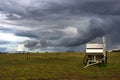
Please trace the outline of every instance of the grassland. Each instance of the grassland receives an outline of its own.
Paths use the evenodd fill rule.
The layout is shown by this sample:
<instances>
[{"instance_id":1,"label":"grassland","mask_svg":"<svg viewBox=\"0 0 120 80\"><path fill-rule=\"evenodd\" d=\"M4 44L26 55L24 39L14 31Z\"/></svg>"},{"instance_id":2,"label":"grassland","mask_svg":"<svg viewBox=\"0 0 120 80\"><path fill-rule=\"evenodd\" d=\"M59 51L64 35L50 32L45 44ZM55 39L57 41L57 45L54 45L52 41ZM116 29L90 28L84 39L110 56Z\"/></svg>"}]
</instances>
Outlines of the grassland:
<instances>
[{"instance_id":1,"label":"grassland","mask_svg":"<svg viewBox=\"0 0 120 80\"><path fill-rule=\"evenodd\" d=\"M36 53L29 54L28 59L27 61L27 54L12 54L8 55L4 54L0 54L0 80L120 80L120 53L108 53L108 62L107 66L101 66L97 65L86 68L85 69L83 68L84 66L82 62L83 61L84 53L77 53L73 52L75 53L70 52L72 53Z\"/></svg>"}]
</instances>

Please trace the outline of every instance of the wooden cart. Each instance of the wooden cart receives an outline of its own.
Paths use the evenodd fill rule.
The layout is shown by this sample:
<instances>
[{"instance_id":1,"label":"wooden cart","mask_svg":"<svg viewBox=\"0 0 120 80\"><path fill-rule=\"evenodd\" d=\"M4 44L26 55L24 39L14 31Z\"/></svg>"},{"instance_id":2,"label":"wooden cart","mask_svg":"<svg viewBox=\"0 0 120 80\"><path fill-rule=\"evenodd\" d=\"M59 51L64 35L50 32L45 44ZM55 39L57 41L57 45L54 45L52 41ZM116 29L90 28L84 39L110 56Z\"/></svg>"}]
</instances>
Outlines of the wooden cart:
<instances>
[{"instance_id":1,"label":"wooden cart","mask_svg":"<svg viewBox=\"0 0 120 80\"><path fill-rule=\"evenodd\" d=\"M103 38L103 42L101 43L87 43L86 46L86 52L85 56L83 60L83 62L85 66L84 68L85 68L92 65L97 64L102 64L106 65L107 63L107 58L106 49L105 38Z\"/></svg>"}]
</instances>

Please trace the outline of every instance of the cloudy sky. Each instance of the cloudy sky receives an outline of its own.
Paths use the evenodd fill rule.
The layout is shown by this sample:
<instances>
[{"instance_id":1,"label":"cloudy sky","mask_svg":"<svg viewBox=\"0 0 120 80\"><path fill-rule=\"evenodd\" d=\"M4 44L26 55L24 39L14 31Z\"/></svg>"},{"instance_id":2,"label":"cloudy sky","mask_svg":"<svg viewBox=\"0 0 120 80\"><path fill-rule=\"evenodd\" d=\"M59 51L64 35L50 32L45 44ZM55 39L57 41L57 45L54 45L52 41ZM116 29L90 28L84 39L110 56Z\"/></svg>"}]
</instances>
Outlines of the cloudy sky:
<instances>
[{"instance_id":1,"label":"cloudy sky","mask_svg":"<svg viewBox=\"0 0 120 80\"><path fill-rule=\"evenodd\" d=\"M107 49L109 49L120 48L120 37L119 33L120 29L120 1L118 0L0 0L0 51L16 51L16 48L18 44L24 44L26 48L26 50L37 51L77 51L84 50L85 44L90 41L93 40L98 37L106 36L107 42Z\"/></svg>"}]
</instances>

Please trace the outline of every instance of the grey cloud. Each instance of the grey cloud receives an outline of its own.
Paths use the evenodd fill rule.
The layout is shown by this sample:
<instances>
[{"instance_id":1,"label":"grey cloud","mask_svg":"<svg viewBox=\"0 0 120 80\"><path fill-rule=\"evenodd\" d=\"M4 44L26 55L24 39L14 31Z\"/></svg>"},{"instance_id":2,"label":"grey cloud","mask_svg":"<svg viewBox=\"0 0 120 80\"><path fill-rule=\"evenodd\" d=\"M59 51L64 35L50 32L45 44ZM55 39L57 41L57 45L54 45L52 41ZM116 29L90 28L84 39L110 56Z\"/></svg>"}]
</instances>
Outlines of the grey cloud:
<instances>
[{"instance_id":1,"label":"grey cloud","mask_svg":"<svg viewBox=\"0 0 120 80\"><path fill-rule=\"evenodd\" d=\"M20 36L33 38L37 38L37 35L34 34L30 31L25 32L27 31L19 31L15 33L15 35Z\"/></svg>"},{"instance_id":2,"label":"grey cloud","mask_svg":"<svg viewBox=\"0 0 120 80\"><path fill-rule=\"evenodd\" d=\"M119 44L120 42L119 32L120 34L119 30L120 32L120 21L119 23L120 19L120 16L116 16L118 17L114 17L111 19L115 22L114 23L112 26L112 31L108 36L109 41L110 40L113 45L115 44Z\"/></svg>"},{"instance_id":3,"label":"grey cloud","mask_svg":"<svg viewBox=\"0 0 120 80\"><path fill-rule=\"evenodd\" d=\"M1 41L0 39L0 45L7 44L11 43L8 41Z\"/></svg>"},{"instance_id":4,"label":"grey cloud","mask_svg":"<svg viewBox=\"0 0 120 80\"><path fill-rule=\"evenodd\" d=\"M119 7L120 3L119 1L115 1L111 0L112 1L102 1L96 2L98 1L91 1L90 3L90 1L83 4L81 8L82 11L89 14L89 13L93 14L106 15L120 15L120 10L119 12L120 6Z\"/></svg>"},{"instance_id":5,"label":"grey cloud","mask_svg":"<svg viewBox=\"0 0 120 80\"><path fill-rule=\"evenodd\" d=\"M5 32L9 32L14 31L12 29L4 28L0 28L0 31ZM1 26L0 25L0 27L1 27Z\"/></svg>"},{"instance_id":6,"label":"grey cloud","mask_svg":"<svg viewBox=\"0 0 120 80\"><path fill-rule=\"evenodd\" d=\"M23 43L25 43L25 47L31 48L31 49L35 47L38 43L37 41L30 41L28 40Z\"/></svg>"},{"instance_id":7,"label":"grey cloud","mask_svg":"<svg viewBox=\"0 0 120 80\"><path fill-rule=\"evenodd\" d=\"M4 52L8 49L6 48L1 48L0 46L0 52Z\"/></svg>"},{"instance_id":8,"label":"grey cloud","mask_svg":"<svg viewBox=\"0 0 120 80\"><path fill-rule=\"evenodd\" d=\"M40 40L41 41L37 43L39 43L39 46L36 44L37 48L39 47L39 48L44 46L45 47L60 47L58 46L67 47L73 47L81 45L88 42L89 41L95 39L97 37L101 37L106 34L110 33L112 30L111 24L108 24L112 21L110 20L103 21L105 20L99 18L97 18L99 19L93 18L95 19L91 19L90 22L89 28L86 28L86 30L81 32L81 27L78 27L78 32L77 36L75 36L71 37L71 35L67 37L63 36L63 35L67 35L65 33L61 31L62 35L63 34L62 37L54 40L52 40L50 36L48 36L52 33L47 34L49 35L47 36ZM53 35L54 39L56 36ZM28 44L29 46L29 43L25 43ZM96 26L97 24L97 28ZM44 36L43 34L42 36Z\"/></svg>"},{"instance_id":9,"label":"grey cloud","mask_svg":"<svg viewBox=\"0 0 120 80\"><path fill-rule=\"evenodd\" d=\"M5 11L6 12L19 14L17 15L25 16L22 18L26 17L24 18L29 18L43 20L40 18L46 17L47 19L49 15L58 14L56 15L60 14L61 16L61 14L65 15L69 14L70 15L74 14L78 14L78 15L82 13L87 14L91 13L102 14L102 15L105 14L114 14L112 15L117 14L119 14L119 10L120 6L119 7L120 2L116 0L112 1L114 0L79 0L81 1L75 0L69 0L71 1L67 0L66 1L62 0L46 1L41 0L37 1L39 0L28 0L26 2L28 1L28 4L24 3L24 0L19 1L13 0L3 0L5 1L1 1L1 7L0 5L1 10ZM54 15L53 19L55 17Z\"/></svg>"}]
</instances>

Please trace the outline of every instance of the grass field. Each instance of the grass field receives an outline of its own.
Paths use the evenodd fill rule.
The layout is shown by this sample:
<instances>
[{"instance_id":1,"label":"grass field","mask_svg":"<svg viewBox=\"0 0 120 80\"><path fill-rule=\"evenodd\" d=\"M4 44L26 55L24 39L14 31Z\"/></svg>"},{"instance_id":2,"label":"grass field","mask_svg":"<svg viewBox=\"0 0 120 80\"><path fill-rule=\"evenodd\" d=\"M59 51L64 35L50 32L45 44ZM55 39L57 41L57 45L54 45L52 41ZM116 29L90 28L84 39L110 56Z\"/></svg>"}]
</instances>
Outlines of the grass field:
<instances>
[{"instance_id":1,"label":"grass field","mask_svg":"<svg viewBox=\"0 0 120 80\"><path fill-rule=\"evenodd\" d=\"M27 59L27 55L25 54L12 54L8 55L4 54L0 54L0 80L120 80L120 53L108 53L108 62L107 66L101 66L97 65L85 68L85 69L83 68L84 66L82 62L83 61L84 53L78 53L73 52L69 53L59 53L59 57L57 53L35 53L29 54L28 61Z\"/></svg>"}]
</instances>

